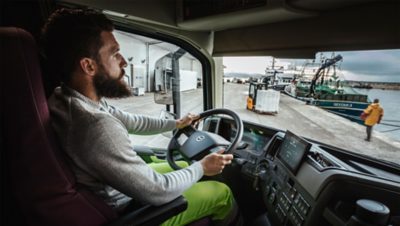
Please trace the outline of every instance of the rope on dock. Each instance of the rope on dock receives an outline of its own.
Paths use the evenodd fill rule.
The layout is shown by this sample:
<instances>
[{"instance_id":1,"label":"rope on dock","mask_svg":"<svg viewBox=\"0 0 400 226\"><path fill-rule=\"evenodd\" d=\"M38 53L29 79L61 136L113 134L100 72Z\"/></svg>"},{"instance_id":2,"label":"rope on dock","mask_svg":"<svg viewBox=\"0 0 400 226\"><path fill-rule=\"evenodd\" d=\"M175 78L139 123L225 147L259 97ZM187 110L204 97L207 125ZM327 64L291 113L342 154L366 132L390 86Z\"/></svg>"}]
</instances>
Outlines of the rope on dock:
<instances>
[{"instance_id":1,"label":"rope on dock","mask_svg":"<svg viewBox=\"0 0 400 226\"><path fill-rule=\"evenodd\" d=\"M382 125L395 127L399 127L400 129L400 125L391 124L385 123L381 123L383 122L379 123Z\"/></svg>"},{"instance_id":2,"label":"rope on dock","mask_svg":"<svg viewBox=\"0 0 400 226\"><path fill-rule=\"evenodd\" d=\"M379 131L382 133L391 132L395 131L400 130L400 126L399 128L392 129L384 131Z\"/></svg>"},{"instance_id":3,"label":"rope on dock","mask_svg":"<svg viewBox=\"0 0 400 226\"><path fill-rule=\"evenodd\" d=\"M390 122L399 122L400 124L400 120L381 120L383 121L379 124L382 125L394 127L398 127L396 129L392 129L384 132L389 132L393 131L398 130L400 129L400 125L396 124L385 123L385 121ZM330 111L333 113L344 117L345 117L357 120L359 120L361 119L357 116L353 116L341 113L335 112Z\"/></svg>"},{"instance_id":4,"label":"rope on dock","mask_svg":"<svg viewBox=\"0 0 400 226\"><path fill-rule=\"evenodd\" d=\"M400 120L384 119L383 118L382 122L386 122L384 121L391 122L400 122Z\"/></svg>"}]
</instances>

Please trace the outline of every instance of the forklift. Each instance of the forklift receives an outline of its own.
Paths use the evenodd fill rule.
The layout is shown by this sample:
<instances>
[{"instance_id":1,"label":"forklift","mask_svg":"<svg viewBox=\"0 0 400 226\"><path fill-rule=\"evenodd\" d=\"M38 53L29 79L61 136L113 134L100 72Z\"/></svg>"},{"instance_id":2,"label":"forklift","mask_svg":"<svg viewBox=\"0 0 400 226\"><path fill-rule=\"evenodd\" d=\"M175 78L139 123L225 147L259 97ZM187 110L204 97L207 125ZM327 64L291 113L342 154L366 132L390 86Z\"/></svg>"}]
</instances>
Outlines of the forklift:
<instances>
[{"instance_id":1,"label":"forklift","mask_svg":"<svg viewBox=\"0 0 400 226\"><path fill-rule=\"evenodd\" d=\"M256 111L255 106L257 102L257 91L260 90L267 90L269 82L267 81L265 82L250 82L249 85L249 90L247 100L247 110Z\"/></svg>"}]
</instances>

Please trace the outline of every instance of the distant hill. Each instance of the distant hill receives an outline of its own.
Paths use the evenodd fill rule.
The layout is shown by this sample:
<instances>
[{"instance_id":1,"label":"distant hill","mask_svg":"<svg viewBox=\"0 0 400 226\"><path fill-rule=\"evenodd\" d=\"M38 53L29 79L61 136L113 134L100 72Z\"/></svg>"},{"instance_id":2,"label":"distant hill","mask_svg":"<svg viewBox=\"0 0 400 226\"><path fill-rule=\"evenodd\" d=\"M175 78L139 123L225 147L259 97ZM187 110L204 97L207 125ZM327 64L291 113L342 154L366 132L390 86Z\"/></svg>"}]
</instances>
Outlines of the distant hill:
<instances>
[{"instance_id":1,"label":"distant hill","mask_svg":"<svg viewBox=\"0 0 400 226\"><path fill-rule=\"evenodd\" d=\"M226 73L225 72L224 77L228 77L243 78L253 77L254 78L262 78L260 77L265 76L264 74L254 73L249 73L233 72L228 72L230 73Z\"/></svg>"}]
</instances>

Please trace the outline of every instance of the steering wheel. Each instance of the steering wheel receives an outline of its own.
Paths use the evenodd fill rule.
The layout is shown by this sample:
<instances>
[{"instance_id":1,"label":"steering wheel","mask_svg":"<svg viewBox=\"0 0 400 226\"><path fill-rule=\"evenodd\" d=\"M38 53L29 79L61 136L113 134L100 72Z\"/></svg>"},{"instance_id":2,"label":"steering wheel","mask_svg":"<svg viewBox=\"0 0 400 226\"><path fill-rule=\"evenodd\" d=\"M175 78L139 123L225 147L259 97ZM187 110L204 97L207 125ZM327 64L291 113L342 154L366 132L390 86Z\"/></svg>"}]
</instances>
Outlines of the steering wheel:
<instances>
[{"instance_id":1,"label":"steering wheel","mask_svg":"<svg viewBox=\"0 0 400 226\"><path fill-rule=\"evenodd\" d=\"M224 153L232 153L236 148L243 136L243 123L239 116L233 111L226 109L212 109L199 114L199 120L212 115L219 114L227 115L233 118L236 128L236 133L232 142L229 141L217 134L205 131L198 130L191 125L176 131L169 144L166 157L169 164L175 170L182 169L176 164L173 153L175 151L179 152L186 161L191 162L197 161L201 159L206 155L224 148L225 149ZM181 138L184 134L186 139L183 142Z\"/></svg>"}]
</instances>

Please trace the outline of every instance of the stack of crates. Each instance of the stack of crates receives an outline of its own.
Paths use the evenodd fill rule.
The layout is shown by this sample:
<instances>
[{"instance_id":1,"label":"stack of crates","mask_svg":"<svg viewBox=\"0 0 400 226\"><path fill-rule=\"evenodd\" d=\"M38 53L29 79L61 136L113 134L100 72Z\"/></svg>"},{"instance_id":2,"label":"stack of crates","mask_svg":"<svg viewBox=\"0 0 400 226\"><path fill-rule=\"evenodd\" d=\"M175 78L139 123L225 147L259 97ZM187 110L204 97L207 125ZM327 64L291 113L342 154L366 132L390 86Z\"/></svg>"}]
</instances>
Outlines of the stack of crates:
<instances>
[{"instance_id":1,"label":"stack of crates","mask_svg":"<svg viewBox=\"0 0 400 226\"><path fill-rule=\"evenodd\" d=\"M267 90L258 90L257 93L257 98L255 107L255 111L262 113L272 114L276 114L279 110L280 92L275 90L269 89Z\"/></svg>"}]
</instances>

